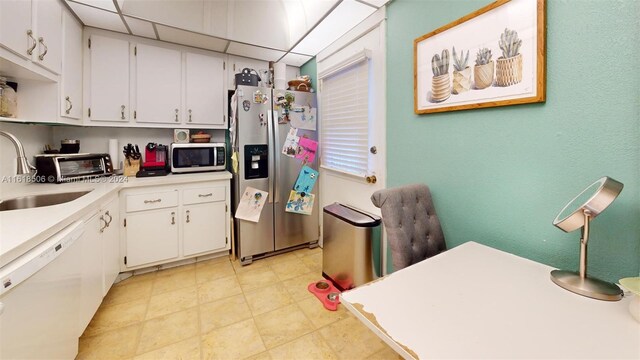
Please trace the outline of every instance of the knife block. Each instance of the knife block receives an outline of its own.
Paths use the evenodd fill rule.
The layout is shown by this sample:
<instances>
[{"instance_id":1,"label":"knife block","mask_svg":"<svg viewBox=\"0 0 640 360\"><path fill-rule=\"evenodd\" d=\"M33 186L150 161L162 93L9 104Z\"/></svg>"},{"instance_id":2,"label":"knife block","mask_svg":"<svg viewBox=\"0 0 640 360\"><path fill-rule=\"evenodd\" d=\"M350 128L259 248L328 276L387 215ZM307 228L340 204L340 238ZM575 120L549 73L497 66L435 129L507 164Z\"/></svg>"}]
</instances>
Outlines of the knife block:
<instances>
[{"instance_id":1,"label":"knife block","mask_svg":"<svg viewBox=\"0 0 640 360\"><path fill-rule=\"evenodd\" d=\"M127 177L135 177L137 173L140 169L140 159L135 160L133 159L130 160L125 158L123 161L124 170L123 171L123 175Z\"/></svg>"}]
</instances>

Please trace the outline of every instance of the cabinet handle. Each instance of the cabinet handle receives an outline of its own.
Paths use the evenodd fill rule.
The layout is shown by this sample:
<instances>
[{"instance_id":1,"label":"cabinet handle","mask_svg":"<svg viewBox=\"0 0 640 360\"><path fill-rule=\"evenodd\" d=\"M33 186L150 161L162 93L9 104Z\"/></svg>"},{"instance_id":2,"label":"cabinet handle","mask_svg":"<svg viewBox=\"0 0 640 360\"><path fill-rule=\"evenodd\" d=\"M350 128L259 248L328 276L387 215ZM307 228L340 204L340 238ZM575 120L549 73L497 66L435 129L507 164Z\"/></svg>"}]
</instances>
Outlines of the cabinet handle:
<instances>
[{"instance_id":1,"label":"cabinet handle","mask_svg":"<svg viewBox=\"0 0 640 360\"><path fill-rule=\"evenodd\" d=\"M106 217L107 215L109 219L107 223L106 222L106 227L109 227L113 219L108 210L107 212L106 210L105 215Z\"/></svg>"},{"instance_id":2,"label":"cabinet handle","mask_svg":"<svg viewBox=\"0 0 640 360\"><path fill-rule=\"evenodd\" d=\"M42 62L44 59L44 58L48 51L48 47L45 45L43 37L39 37L38 42L43 45L45 49L43 53L39 55L39 58Z\"/></svg>"},{"instance_id":3,"label":"cabinet handle","mask_svg":"<svg viewBox=\"0 0 640 360\"><path fill-rule=\"evenodd\" d=\"M205 198L203 197L208 197L212 196L212 193L209 193L205 194L198 194L198 197Z\"/></svg>"},{"instance_id":4,"label":"cabinet handle","mask_svg":"<svg viewBox=\"0 0 640 360\"><path fill-rule=\"evenodd\" d=\"M36 40L33 36L33 32L32 30L28 30L27 33L28 37L32 40L33 40L33 44L29 49L28 47L27 53L28 55L32 55L34 50L37 45L37 41Z\"/></svg>"},{"instance_id":5,"label":"cabinet handle","mask_svg":"<svg viewBox=\"0 0 640 360\"><path fill-rule=\"evenodd\" d=\"M104 218L104 216L100 216L100 219L103 223L104 221L104 226L101 227L99 231L100 233L104 232L105 228L109 225L108 224Z\"/></svg>"},{"instance_id":6,"label":"cabinet handle","mask_svg":"<svg viewBox=\"0 0 640 360\"><path fill-rule=\"evenodd\" d=\"M172 221L171 224L174 225L175 223L175 212L171 212L172 217Z\"/></svg>"},{"instance_id":7,"label":"cabinet handle","mask_svg":"<svg viewBox=\"0 0 640 360\"><path fill-rule=\"evenodd\" d=\"M125 105L121 105L121 119L123 119L124 121L125 117Z\"/></svg>"},{"instance_id":8,"label":"cabinet handle","mask_svg":"<svg viewBox=\"0 0 640 360\"><path fill-rule=\"evenodd\" d=\"M67 96L66 95L65 100L68 104L68 106L65 111L66 114L70 114L70 112L73 107L72 103L69 96Z\"/></svg>"},{"instance_id":9,"label":"cabinet handle","mask_svg":"<svg viewBox=\"0 0 640 360\"><path fill-rule=\"evenodd\" d=\"M186 212L186 223L189 223L190 221L190 212L188 209Z\"/></svg>"},{"instance_id":10,"label":"cabinet handle","mask_svg":"<svg viewBox=\"0 0 640 360\"><path fill-rule=\"evenodd\" d=\"M151 200L144 200L144 203L147 204L161 202L162 200L160 197L159 199Z\"/></svg>"},{"instance_id":11,"label":"cabinet handle","mask_svg":"<svg viewBox=\"0 0 640 360\"><path fill-rule=\"evenodd\" d=\"M175 122L178 122L179 121L178 117L179 111L178 109L175 109Z\"/></svg>"},{"instance_id":12,"label":"cabinet handle","mask_svg":"<svg viewBox=\"0 0 640 360\"><path fill-rule=\"evenodd\" d=\"M188 110L189 116L188 121L191 122L192 122L192 110L190 109Z\"/></svg>"}]
</instances>

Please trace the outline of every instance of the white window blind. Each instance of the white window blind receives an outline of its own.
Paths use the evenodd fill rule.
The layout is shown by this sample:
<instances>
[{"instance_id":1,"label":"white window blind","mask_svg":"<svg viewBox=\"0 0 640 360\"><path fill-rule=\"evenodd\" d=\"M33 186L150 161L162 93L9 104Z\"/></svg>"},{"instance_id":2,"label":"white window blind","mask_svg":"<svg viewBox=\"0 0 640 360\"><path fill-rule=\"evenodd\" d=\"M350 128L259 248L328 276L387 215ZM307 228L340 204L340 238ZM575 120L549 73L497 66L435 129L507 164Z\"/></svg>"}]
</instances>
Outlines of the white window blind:
<instances>
[{"instance_id":1,"label":"white window blind","mask_svg":"<svg viewBox=\"0 0 640 360\"><path fill-rule=\"evenodd\" d=\"M332 71L322 79L321 93L322 109L321 134L321 143L322 149L321 166L334 170L360 176L366 176L369 171L369 75L368 57L360 57L360 61L354 62L336 71Z\"/></svg>"}]
</instances>

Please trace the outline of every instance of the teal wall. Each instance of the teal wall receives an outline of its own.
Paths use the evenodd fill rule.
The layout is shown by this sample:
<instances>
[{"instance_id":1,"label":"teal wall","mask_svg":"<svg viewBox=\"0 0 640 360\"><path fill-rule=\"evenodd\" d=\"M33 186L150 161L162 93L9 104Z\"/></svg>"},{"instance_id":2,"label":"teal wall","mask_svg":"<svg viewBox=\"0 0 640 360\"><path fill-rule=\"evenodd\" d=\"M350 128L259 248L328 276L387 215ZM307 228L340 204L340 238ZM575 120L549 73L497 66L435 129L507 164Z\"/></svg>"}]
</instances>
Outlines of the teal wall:
<instances>
[{"instance_id":1,"label":"teal wall","mask_svg":"<svg viewBox=\"0 0 640 360\"><path fill-rule=\"evenodd\" d=\"M640 74L639 27L640 1L632 0L612 1L597 0L547 1L547 103L444 113L418 116L413 113L413 39L489 4L489 0L395 0L388 5L387 42L387 175L389 187L418 182L427 183L431 188L448 246L453 247L472 240L556 267L574 269L578 267L579 231L567 234L550 224L560 209L590 183L607 174L625 184L623 192L607 211L593 221L589 253L589 274L611 281L640 274Z\"/></svg>"},{"instance_id":2,"label":"teal wall","mask_svg":"<svg viewBox=\"0 0 640 360\"><path fill-rule=\"evenodd\" d=\"M318 87L317 86L318 82L317 81L317 65L316 58L314 57L300 67L300 74L303 75L309 75L311 78L312 84L312 88L317 92Z\"/></svg>"}]
</instances>

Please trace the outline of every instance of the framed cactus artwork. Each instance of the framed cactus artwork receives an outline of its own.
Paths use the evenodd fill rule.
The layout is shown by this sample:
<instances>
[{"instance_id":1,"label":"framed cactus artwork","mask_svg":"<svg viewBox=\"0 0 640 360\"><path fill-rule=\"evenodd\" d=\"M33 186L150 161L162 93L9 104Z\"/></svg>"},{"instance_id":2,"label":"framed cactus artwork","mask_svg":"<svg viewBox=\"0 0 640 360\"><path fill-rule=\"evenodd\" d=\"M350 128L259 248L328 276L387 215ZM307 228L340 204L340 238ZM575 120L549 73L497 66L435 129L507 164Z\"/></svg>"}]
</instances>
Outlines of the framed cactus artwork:
<instances>
[{"instance_id":1,"label":"framed cactus artwork","mask_svg":"<svg viewBox=\"0 0 640 360\"><path fill-rule=\"evenodd\" d=\"M541 102L546 101L546 66L545 62L546 40L546 0L499 0L414 40L414 111L418 114L424 114Z\"/></svg>"}]
</instances>

